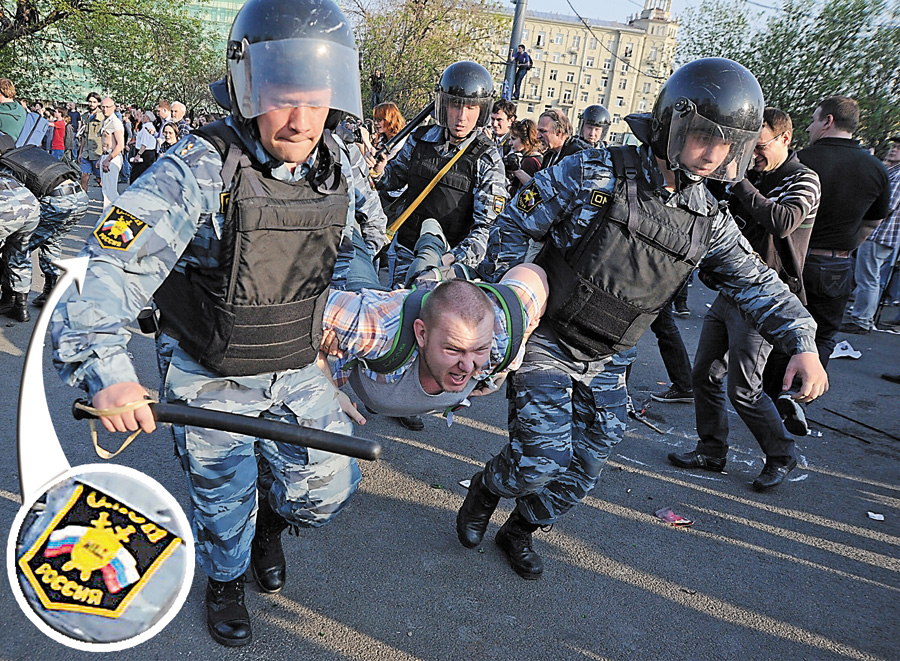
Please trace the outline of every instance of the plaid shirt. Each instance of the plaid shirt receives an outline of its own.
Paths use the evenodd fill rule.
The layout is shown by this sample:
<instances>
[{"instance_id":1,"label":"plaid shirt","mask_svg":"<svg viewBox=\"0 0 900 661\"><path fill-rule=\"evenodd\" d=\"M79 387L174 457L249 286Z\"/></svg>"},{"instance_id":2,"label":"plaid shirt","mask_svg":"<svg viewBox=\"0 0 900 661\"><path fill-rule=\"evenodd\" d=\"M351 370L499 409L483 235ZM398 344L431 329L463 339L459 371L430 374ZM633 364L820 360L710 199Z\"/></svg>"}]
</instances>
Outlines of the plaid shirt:
<instances>
[{"instance_id":1,"label":"plaid shirt","mask_svg":"<svg viewBox=\"0 0 900 661\"><path fill-rule=\"evenodd\" d=\"M330 294L324 313L324 328L335 330L343 356L340 360L329 360L334 378L338 385L346 383L350 371L346 364L352 359L373 359L388 353L398 332L403 302L409 290L382 291L366 290L357 293L333 290ZM504 312L492 294L487 294L494 304L495 312L494 332L489 362L476 376L476 380L487 379L494 367L500 364L509 344L509 336ZM533 330L539 320L539 305L535 293L521 281L507 278L502 284L511 287L524 306L526 330ZM393 373L381 374L368 370L363 370L367 377L382 383L397 382L413 362L412 358ZM509 369L515 369L521 362L524 351L524 342L517 356ZM430 290L437 286L438 282L429 282L419 286ZM412 354L413 360L418 352L417 347Z\"/></svg>"},{"instance_id":2,"label":"plaid shirt","mask_svg":"<svg viewBox=\"0 0 900 661\"><path fill-rule=\"evenodd\" d=\"M900 163L888 168L888 171L891 189L890 206L890 213L868 238L868 240L875 241L889 247L895 247L900 239Z\"/></svg>"}]
</instances>

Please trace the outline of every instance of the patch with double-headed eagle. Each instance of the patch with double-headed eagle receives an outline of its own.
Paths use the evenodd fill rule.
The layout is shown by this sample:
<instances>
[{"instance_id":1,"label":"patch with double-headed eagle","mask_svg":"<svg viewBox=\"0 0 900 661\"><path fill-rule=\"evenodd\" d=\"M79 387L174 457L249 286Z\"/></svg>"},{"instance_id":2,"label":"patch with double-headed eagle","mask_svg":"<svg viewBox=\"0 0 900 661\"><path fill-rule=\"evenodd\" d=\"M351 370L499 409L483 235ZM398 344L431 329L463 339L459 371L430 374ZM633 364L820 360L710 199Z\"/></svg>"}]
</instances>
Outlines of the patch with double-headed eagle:
<instances>
[{"instance_id":1,"label":"patch with double-headed eagle","mask_svg":"<svg viewBox=\"0 0 900 661\"><path fill-rule=\"evenodd\" d=\"M76 488L71 498L18 562L20 569L34 590L44 608L49 610L68 611L118 618L151 577L182 542L178 536L100 490L76 481Z\"/></svg>"},{"instance_id":2,"label":"patch with double-headed eagle","mask_svg":"<svg viewBox=\"0 0 900 661\"><path fill-rule=\"evenodd\" d=\"M493 201L493 211L498 214L502 213L505 206L505 198L501 196L494 196Z\"/></svg>"},{"instance_id":3,"label":"patch with double-headed eagle","mask_svg":"<svg viewBox=\"0 0 900 661\"><path fill-rule=\"evenodd\" d=\"M96 228L93 233L102 248L126 251L130 248L136 239L147 226L144 222L132 214L113 205Z\"/></svg>"},{"instance_id":4,"label":"patch with double-headed eagle","mask_svg":"<svg viewBox=\"0 0 900 661\"><path fill-rule=\"evenodd\" d=\"M540 204L544 201L534 181L532 181L520 191L516 199L516 207L521 211L525 213L529 213Z\"/></svg>"}]
</instances>

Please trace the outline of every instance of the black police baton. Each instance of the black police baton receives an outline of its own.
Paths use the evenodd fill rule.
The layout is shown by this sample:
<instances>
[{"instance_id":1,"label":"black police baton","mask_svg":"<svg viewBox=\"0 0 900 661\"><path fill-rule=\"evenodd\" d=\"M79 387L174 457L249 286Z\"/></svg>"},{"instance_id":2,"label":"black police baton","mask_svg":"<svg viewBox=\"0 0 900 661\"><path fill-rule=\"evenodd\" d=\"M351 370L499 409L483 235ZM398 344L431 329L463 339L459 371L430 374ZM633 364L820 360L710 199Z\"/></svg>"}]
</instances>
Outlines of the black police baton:
<instances>
[{"instance_id":1,"label":"black police baton","mask_svg":"<svg viewBox=\"0 0 900 661\"><path fill-rule=\"evenodd\" d=\"M426 119L431 115L435 107L435 102L433 100L412 119L392 138L379 147L376 153L376 161L380 155L389 153L395 146L401 142Z\"/></svg>"},{"instance_id":2,"label":"black police baton","mask_svg":"<svg viewBox=\"0 0 900 661\"><path fill-rule=\"evenodd\" d=\"M148 403L154 418L157 422L200 427L253 436L366 460L376 460L380 457L382 449L380 444L371 440L308 427L297 426L277 421L171 403ZM87 406L88 402L82 399L73 403L73 417L78 420L98 417L78 407L79 404Z\"/></svg>"}]
</instances>

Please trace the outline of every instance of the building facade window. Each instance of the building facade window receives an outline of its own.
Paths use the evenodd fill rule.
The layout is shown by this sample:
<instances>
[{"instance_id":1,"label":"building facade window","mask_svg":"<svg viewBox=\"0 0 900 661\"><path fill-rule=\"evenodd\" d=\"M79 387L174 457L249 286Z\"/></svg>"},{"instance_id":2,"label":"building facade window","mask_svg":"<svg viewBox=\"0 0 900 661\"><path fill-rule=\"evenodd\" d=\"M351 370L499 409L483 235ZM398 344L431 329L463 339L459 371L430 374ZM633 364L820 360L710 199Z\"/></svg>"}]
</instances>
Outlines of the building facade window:
<instances>
[{"instance_id":1,"label":"building facade window","mask_svg":"<svg viewBox=\"0 0 900 661\"><path fill-rule=\"evenodd\" d=\"M641 113L642 112L646 111L648 108L648 103L647 99L641 99L641 100L638 105L638 109Z\"/></svg>"},{"instance_id":2,"label":"building facade window","mask_svg":"<svg viewBox=\"0 0 900 661\"><path fill-rule=\"evenodd\" d=\"M589 98L588 92L584 91L583 90L580 94L580 96L581 102L586 103L588 102L588 98Z\"/></svg>"},{"instance_id":3,"label":"building facade window","mask_svg":"<svg viewBox=\"0 0 900 661\"><path fill-rule=\"evenodd\" d=\"M616 107L624 107L624 97L618 96L616 98Z\"/></svg>"},{"instance_id":4,"label":"building facade window","mask_svg":"<svg viewBox=\"0 0 900 661\"><path fill-rule=\"evenodd\" d=\"M594 50L596 50L598 46L598 41L597 39L592 37L589 42L589 49Z\"/></svg>"},{"instance_id":5,"label":"building facade window","mask_svg":"<svg viewBox=\"0 0 900 661\"><path fill-rule=\"evenodd\" d=\"M560 33L556 33L555 37L554 38L554 43L559 45L563 44L563 35Z\"/></svg>"},{"instance_id":6,"label":"building facade window","mask_svg":"<svg viewBox=\"0 0 900 661\"><path fill-rule=\"evenodd\" d=\"M558 74L558 70L554 69L551 69L549 75L549 80L553 81L557 80Z\"/></svg>"},{"instance_id":7,"label":"building facade window","mask_svg":"<svg viewBox=\"0 0 900 661\"><path fill-rule=\"evenodd\" d=\"M560 53L553 53L552 56L552 62L557 63L561 62L560 61Z\"/></svg>"},{"instance_id":8,"label":"building facade window","mask_svg":"<svg viewBox=\"0 0 900 661\"><path fill-rule=\"evenodd\" d=\"M583 77L583 84L588 85L592 84L591 83L592 76L589 74L585 74Z\"/></svg>"},{"instance_id":9,"label":"building facade window","mask_svg":"<svg viewBox=\"0 0 900 661\"><path fill-rule=\"evenodd\" d=\"M606 70L611 70L612 64L612 60L608 58L604 60L603 69Z\"/></svg>"},{"instance_id":10,"label":"building facade window","mask_svg":"<svg viewBox=\"0 0 900 661\"><path fill-rule=\"evenodd\" d=\"M530 87L530 91L529 96L533 97L537 97L538 95L538 91L539 89L537 85L531 85Z\"/></svg>"},{"instance_id":11,"label":"building facade window","mask_svg":"<svg viewBox=\"0 0 900 661\"><path fill-rule=\"evenodd\" d=\"M594 57L592 56L588 56L590 57L587 57L585 62L585 66L589 68L593 68L594 66Z\"/></svg>"},{"instance_id":12,"label":"building facade window","mask_svg":"<svg viewBox=\"0 0 900 661\"><path fill-rule=\"evenodd\" d=\"M569 64L572 65L577 65L577 54L570 54L569 59Z\"/></svg>"},{"instance_id":13,"label":"building facade window","mask_svg":"<svg viewBox=\"0 0 900 661\"><path fill-rule=\"evenodd\" d=\"M651 83L647 82L645 82L643 86L643 93L648 94L650 93L651 89Z\"/></svg>"},{"instance_id":14,"label":"building facade window","mask_svg":"<svg viewBox=\"0 0 900 661\"><path fill-rule=\"evenodd\" d=\"M576 35L572 37L572 42L571 47L574 48L579 48L580 46L581 40L581 36L580 35Z\"/></svg>"},{"instance_id":15,"label":"building facade window","mask_svg":"<svg viewBox=\"0 0 900 661\"><path fill-rule=\"evenodd\" d=\"M574 82L574 72L571 71L566 73L566 82Z\"/></svg>"},{"instance_id":16,"label":"building facade window","mask_svg":"<svg viewBox=\"0 0 900 661\"><path fill-rule=\"evenodd\" d=\"M531 74L533 78L539 78L541 73L541 69L538 67L533 67L531 70Z\"/></svg>"},{"instance_id":17,"label":"building facade window","mask_svg":"<svg viewBox=\"0 0 900 661\"><path fill-rule=\"evenodd\" d=\"M568 104L572 103L572 90L563 90L562 102Z\"/></svg>"},{"instance_id":18,"label":"building facade window","mask_svg":"<svg viewBox=\"0 0 900 661\"><path fill-rule=\"evenodd\" d=\"M609 82L608 78L602 78L600 82L600 89L604 89L608 86L608 82Z\"/></svg>"},{"instance_id":19,"label":"building facade window","mask_svg":"<svg viewBox=\"0 0 900 661\"><path fill-rule=\"evenodd\" d=\"M555 87L548 87L547 90L547 98L551 98L549 99L555 98Z\"/></svg>"},{"instance_id":20,"label":"building facade window","mask_svg":"<svg viewBox=\"0 0 900 661\"><path fill-rule=\"evenodd\" d=\"M619 89L623 90L627 89L627 79L623 78L624 79L620 79L618 87L619 87Z\"/></svg>"},{"instance_id":21,"label":"building facade window","mask_svg":"<svg viewBox=\"0 0 900 661\"><path fill-rule=\"evenodd\" d=\"M544 47L546 43L546 32L539 32L537 36L536 47Z\"/></svg>"}]
</instances>

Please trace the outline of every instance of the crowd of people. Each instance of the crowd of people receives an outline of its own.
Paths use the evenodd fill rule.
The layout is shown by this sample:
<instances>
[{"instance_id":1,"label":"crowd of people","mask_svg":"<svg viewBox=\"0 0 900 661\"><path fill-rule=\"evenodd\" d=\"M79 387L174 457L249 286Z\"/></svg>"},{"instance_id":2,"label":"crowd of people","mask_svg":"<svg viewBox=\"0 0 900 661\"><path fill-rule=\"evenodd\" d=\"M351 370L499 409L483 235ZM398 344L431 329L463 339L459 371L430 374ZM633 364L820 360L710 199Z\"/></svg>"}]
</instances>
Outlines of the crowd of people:
<instances>
[{"instance_id":1,"label":"crowd of people","mask_svg":"<svg viewBox=\"0 0 900 661\"><path fill-rule=\"evenodd\" d=\"M514 571L527 580L544 573L532 534L561 518L590 493L627 423L626 375L647 328L673 348L672 304L694 275L720 292L706 318L692 371L688 357L665 366L682 373L678 393L659 400L694 402L699 439L695 451L668 455L676 467L722 471L728 453L725 393L761 445L766 464L752 486L760 492L779 486L797 463L794 436L806 433L803 406L828 390L827 366L852 288L851 254L866 238L874 243L856 260L857 292L850 323L871 329L871 292L883 264L896 258L900 147L890 149L885 167L851 138L860 118L855 100L836 96L817 103L806 149L793 153L794 128L787 112L767 106L754 74L734 61L706 58L682 66L663 85L652 111L625 118L639 146L608 145L609 113L601 105L586 108L576 130L563 110L549 108L536 121L517 118L516 104L497 99L491 74L477 62L448 65L435 88L433 122L408 127L380 71L371 122L363 121L357 51L346 17L332 0L248 0L231 26L227 79L213 85L225 118L191 128L178 102L118 114L114 100L92 93L76 130L82 176L53 180L53 191L37 197L8 170L0 170L1 195L10 202L2 226L34 227L53 216L44 206L69 198L85 202L52 226L67 226L84 214L91 175L100 178L105 208L82 253L91 258L82 290L69 290L51 318L55 362L65 382L85 388L108 431L155 430L144 387L127 354L128 322L152 305L165 399L347 433L366 418L335 385L348 384L368 410L395 417L408 429L421 430L428 411L451 412L469 397L495 393L505 381L510 402L509 443L474 475L455 522L458 539L467 549L478 546L502 497L517 503L495 538ZM288 526L319 527L335 517L357 488L362 475L354 459L222 432L175 425L176 448L189 484L198 567L208 576L207 622L211 637L227 647L248 644L253 635L243 596L247 569L263 592L278 592L287 578L281 535ZM18 311L31 286L22 261L33 244L8 234L3 252L3 297ZM126 160L136 185L119 194L115 184ZM0 129L17 138L26 128L8 130L0 98Z\"/></svg>"}]
</instances>

